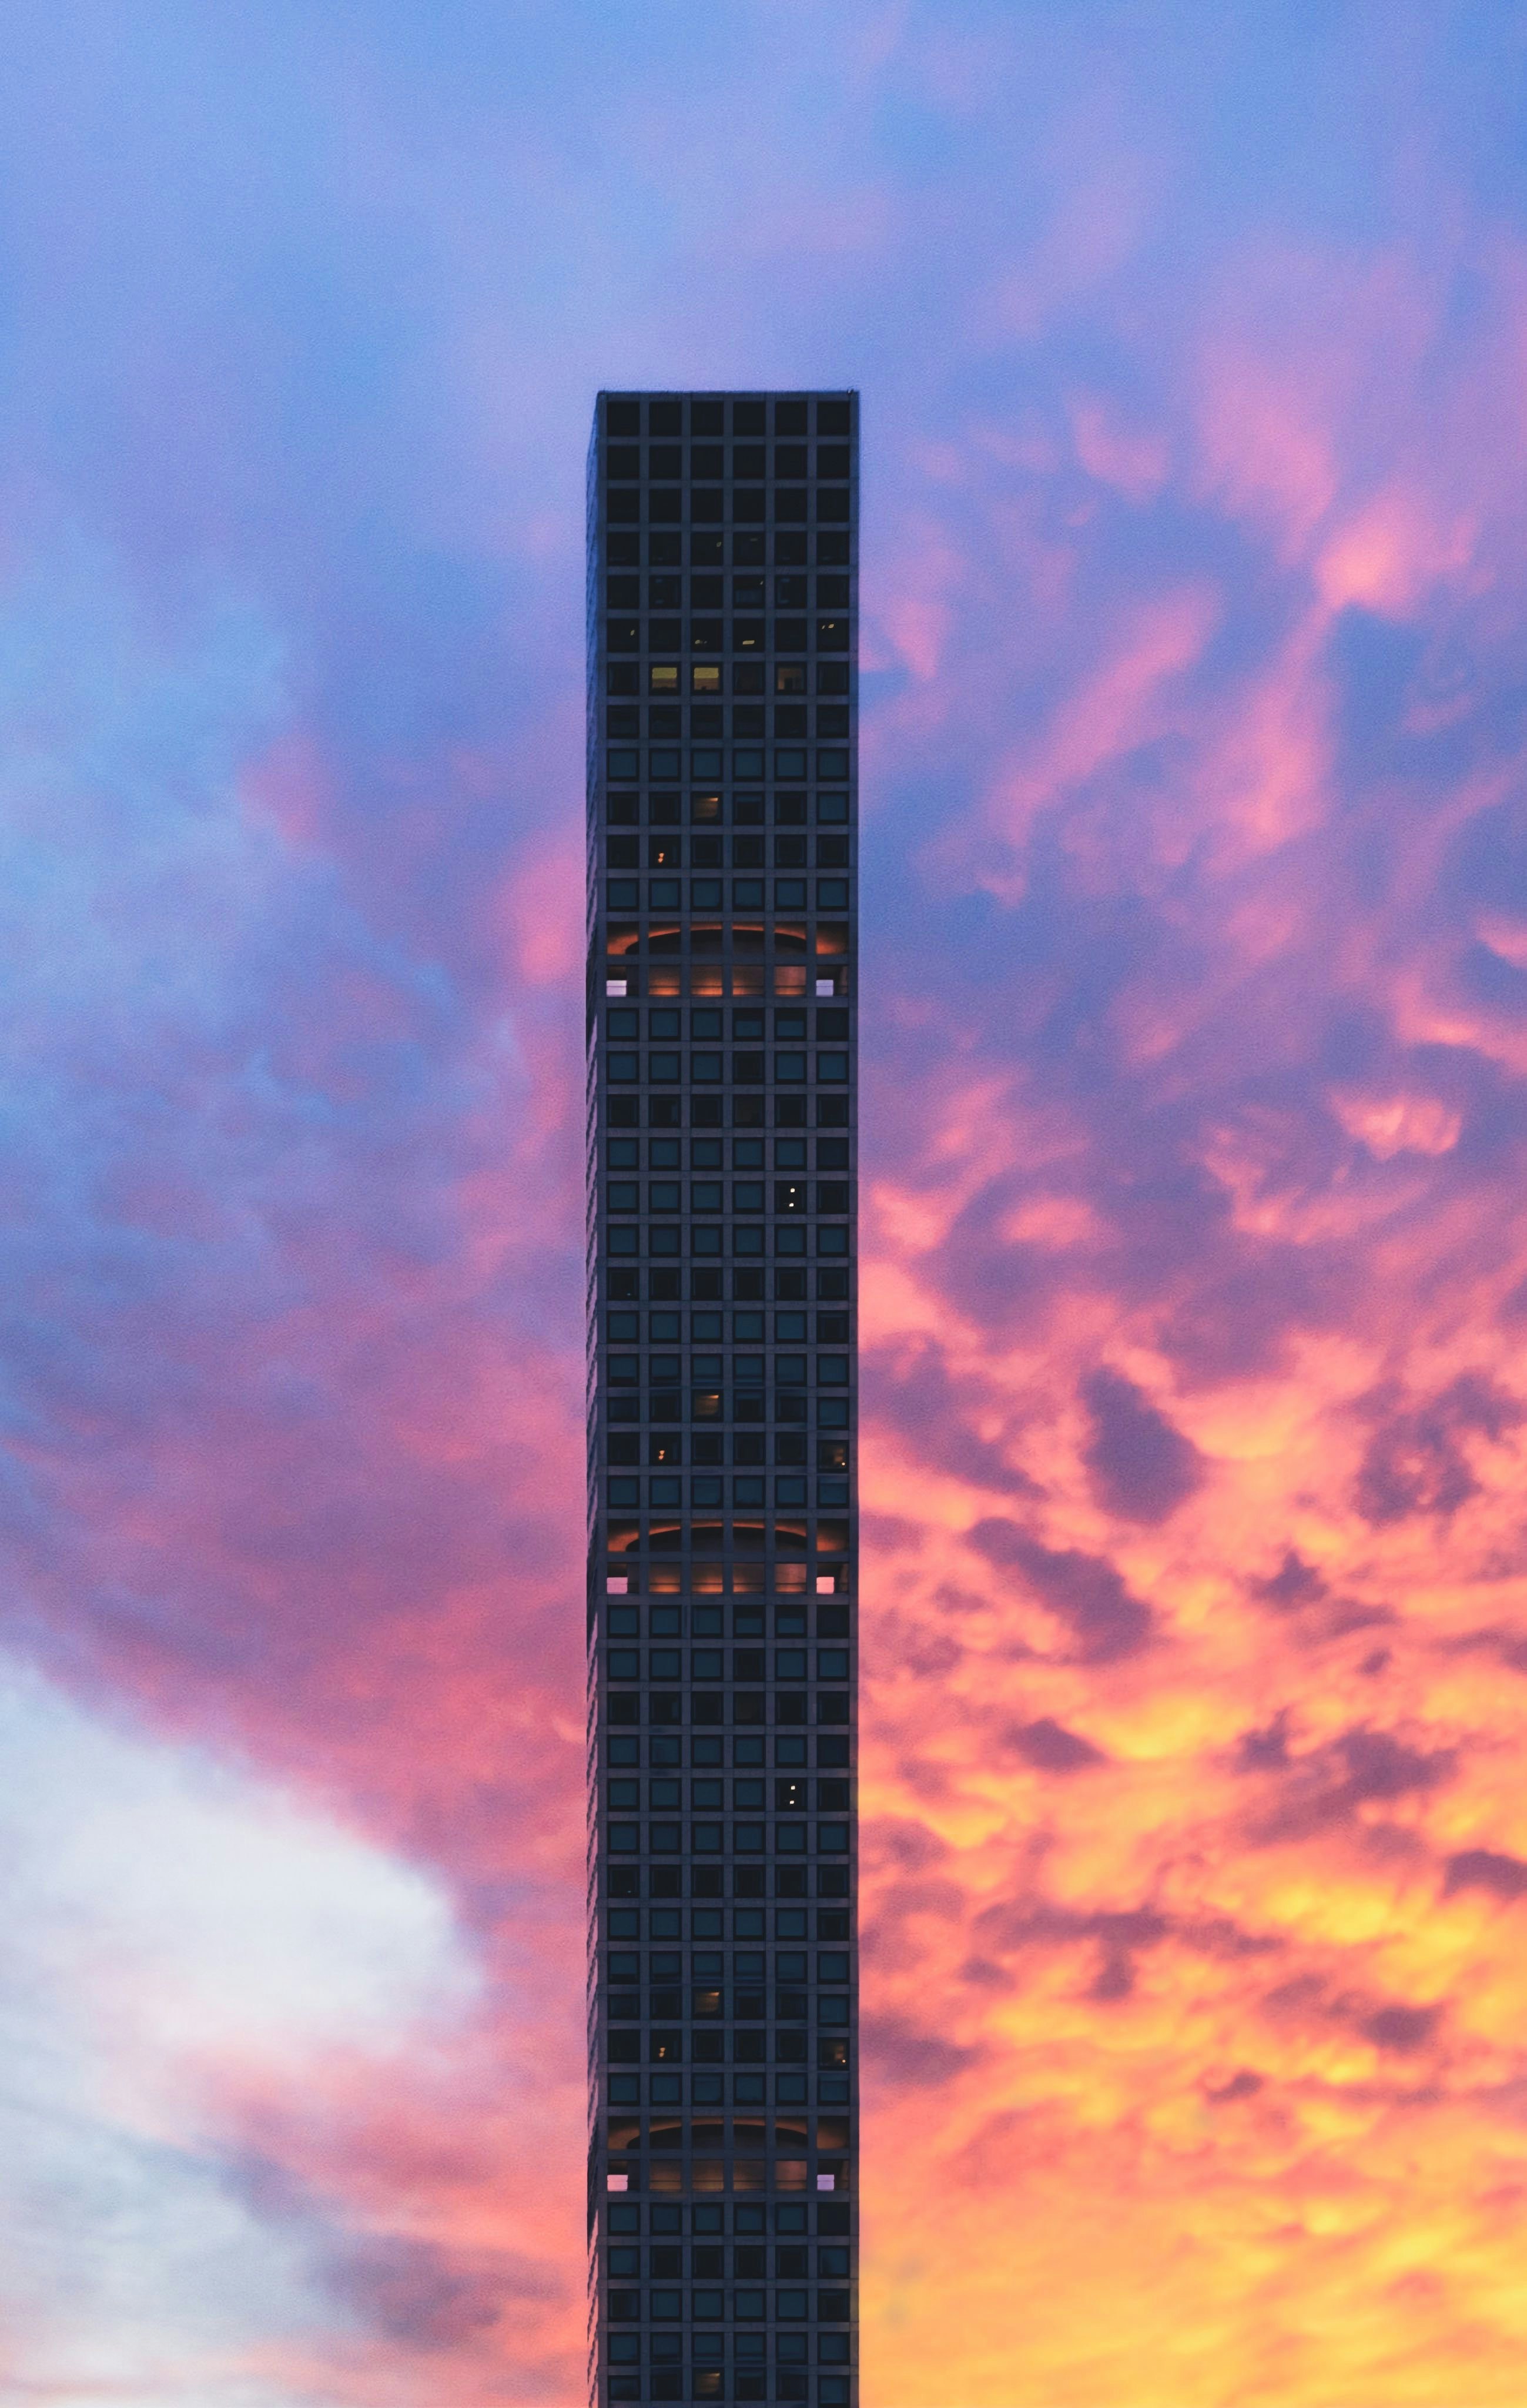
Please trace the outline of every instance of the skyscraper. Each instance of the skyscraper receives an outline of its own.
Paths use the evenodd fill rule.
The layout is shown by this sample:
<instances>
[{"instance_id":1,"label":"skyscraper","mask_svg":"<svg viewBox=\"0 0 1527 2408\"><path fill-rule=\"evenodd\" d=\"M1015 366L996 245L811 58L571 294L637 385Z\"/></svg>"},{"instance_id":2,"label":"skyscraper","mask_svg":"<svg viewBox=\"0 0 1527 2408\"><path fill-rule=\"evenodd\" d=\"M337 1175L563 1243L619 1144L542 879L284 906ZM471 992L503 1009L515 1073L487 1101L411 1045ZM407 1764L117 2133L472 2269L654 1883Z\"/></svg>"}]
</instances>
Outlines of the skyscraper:
<instances>
[{"instance_id":1,"label":"skyscraper","mask_svg":"<svg viewBox=\"0 0 1527 2408\"><path fill-rule=\"evenodd\" d=\"M591 1837L591 2396L598 2402L785 2400L849 2408L856 2400L854 1004L857 397L852 393L600 395L589 459L589 1635Z\"/></svg>"}]
</instances>

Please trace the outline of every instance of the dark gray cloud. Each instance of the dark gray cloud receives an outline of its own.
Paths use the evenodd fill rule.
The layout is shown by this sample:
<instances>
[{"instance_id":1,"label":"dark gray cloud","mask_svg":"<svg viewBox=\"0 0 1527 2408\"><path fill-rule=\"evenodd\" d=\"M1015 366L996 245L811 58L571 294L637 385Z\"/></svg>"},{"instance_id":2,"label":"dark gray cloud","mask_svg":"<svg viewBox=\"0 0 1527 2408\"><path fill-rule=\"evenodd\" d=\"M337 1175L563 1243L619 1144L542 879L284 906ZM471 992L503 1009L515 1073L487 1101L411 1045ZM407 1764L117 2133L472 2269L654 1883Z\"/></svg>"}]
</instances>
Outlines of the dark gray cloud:
<instances>
[{"instance_id":1,"label":"dark gray cloud","mask_svg":"<svg viewBox=\"0 0 1527 2408\"><path fill-rule=\"evenodd\" d=\"M1098 1501L1111 1513L1147 1524L1163 1522L1198 1487L1204 1476L1203 1461L1197 1450L1132 1382L1106 1367L1091 1374L1082 1384L1082 1396L1093 1427L1083 1455Z\"/></svg>"},{"instance_id":2,"label":"dark gray cloud","mask_svg":"<svg viewBox=\"0 0 1527 2408\"><path fill-rule=\"evenodd\" d=\"M981 2052L897 2015L869 2011L862 2018L862 2044L866 2060L878 2075L915 2089L936 2088L949 2082L978 2060Z\"/></svg>"},{"instance_id":3,"label":"dark gray cloud","mask_svg":"<svg viewBox=\"0 0 1527 2408\"><path fill-rule=\"evenodd\" d=\"M1481 1848L1474 1848L1454 1853L1448 1860L1444 1893L1450 1896L1470 1889L1479 1889L1510 1902L1527 1893L1527 1861L1507 1854Z\"/></svg>"},{"instance_id":4,"label":"dark gray cloud","mask_svg":"<svg viewBox=\"0 0 1527 2408\"><path fill-rule=\"evenodd\" d=\"M1524 1408L1517 1400L1479 1377L1463 1374L1430 1402L1407 1412L1384 1414L1368 1445L1356 1482L1356 1502L1364 1518L1376 1527L1420 1515L1450 1516L1477 1490L1478 1484L1463 1442L1472 1434L1496 1440L1521 1421Z\"/></svg>"},{"instance_id":5,"label":"dark gray cloud","mask_svg":"<svg viewBox=\"0 0 1527 2408\"><path fill-rule=\"evenodd\" d=\"M1270 1780L1273 1802L1258 1811L1253 1828L1260 1842L1285 1842L1353 1819L1361 1808L1422 1796L1449 1784L1458 1771L1458 1756L1453 1747L1420 1747L1383 1729L1360 1725L1316 1747L1301 1752L1292 1742L1293 1716L1285 1709L1265 1726L1244 1734L1235 1758L1240 1770Z\"/></svg>"},{"instance_id":6,"label":"dark gray cloud","mask_svg":"<svg viewBox=\"0 0 1527 2408\"><path fill-rule=\"evenodd\" d=\"M1290 1549L1285 1554L1277 1572L1249 1584L1252 1596L1280 1611L1289 1611L1323 1600L1329 1594L1327 1584L1320 1573L1303 1560L1296 1551Z\"/></svg>"},{"instance_id":7,"label":"dark gray cloud","mask_svg":"<svg viewBox=\"0 0 1527 2408\"><path fill-rule=\"evenodd\" d=\"M424 2240L398 2234L350 2239L327 2259L326 2279L335 2298L378 2334L421 2353L452 2350L504 2325L519 2304L548 2295L544 2272L509 2262L475 2262L465 2250L444 2250Z\"/></svg>"},{"instance_id":8,"label":"dark gray cloud","mask_svg":"<svg viewBox=\"0 0 1527 2408\"><path fill-rule=\"evenodd\" d=\"M1426 2046L1434 2037L1440 2016L1440 2008L1396 2004L1378 2009L1363 2022L1362 2029L1380 2048L1399 2054L1410 2054Z\"/></svg>"},{"instance_id":9,"label":"dark gray cloud","mask_svg":"<svg viewBox=\"0 0 1527 2408\"><path fill-rule=\"evenodd\" d=\"M1149 1643L1154 1629L1149 1607L1131 1594L1118 1570L1105 1559L1077 1551L1048 1549L1011 1521L992 1516L977 1523L966 1534L968 1541L994 1566L1017 1574L1025 1587L1067 1628L1082 1658L1102 1664L1135 1653Z\"/></svg>"},{"instance_id":10,"label":"dark gray cloud","mask_svg":"<svg viewBox=\"0 0 1527 2408\"><path fill-rule=\"evenodd\" d=\"M1065 1774L1094 1767L1106 1760L1103 1753L1085 1739L1047 1716L1028 1724L1009 1726L1005 1736L1008 1744L1030 1765L1039 1770Z\"/></svg>"},{"instance_id":11,"label":"dark gray cloud","mask_svg":"<svg viewBox=\"0 0 1527 2408\"><path fill-rule=\"evenodd\" d=\"M944 1348L937 1340L924 1336L908 1354L892 1356L887 1349L866 1354L863 1369L864 1402L877 1418L887 1421L930 1467L946 1469L973 1484L1012 1498L1039 1496L1039 1487L1012 1457L1022 1429L994 1389L984 1393L978 1382L951 1378ZM986 1434L977 1426L996 1416L1007 1422L1007 1431L1000 1440Z\"/></svg>"}]
</instances>

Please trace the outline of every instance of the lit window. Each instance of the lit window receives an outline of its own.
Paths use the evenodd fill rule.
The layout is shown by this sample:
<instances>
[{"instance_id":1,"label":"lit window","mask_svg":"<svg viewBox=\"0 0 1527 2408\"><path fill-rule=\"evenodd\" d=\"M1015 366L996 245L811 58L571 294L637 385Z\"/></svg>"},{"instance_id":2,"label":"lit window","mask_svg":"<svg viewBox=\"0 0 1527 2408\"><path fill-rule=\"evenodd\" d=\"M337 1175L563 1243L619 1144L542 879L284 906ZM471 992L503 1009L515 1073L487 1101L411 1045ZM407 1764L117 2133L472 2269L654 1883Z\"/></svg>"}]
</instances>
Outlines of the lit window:
<instances>
[{"instance_id":1,"label":"lit window","mask_svg":"<svg viewBox=\"0 0 1527 2408\"><path fill-rule=\"evenodd\" d=\"M664 664L653 664L649 666L649 690L656 694L677 695L679 690L679 672L677 665Z\"/></svg>"},{"instance_id":2,"label":"lit window","mask_svg":"<svg viewBox=\"0 0 1527 2408\"><path fill-rule=\"evenodd\" d=\"M721 676L720 665L712 663L694 663L692 667L692 691L698 695L716 695L721 692Z\"/></svg>"}]
</instances>

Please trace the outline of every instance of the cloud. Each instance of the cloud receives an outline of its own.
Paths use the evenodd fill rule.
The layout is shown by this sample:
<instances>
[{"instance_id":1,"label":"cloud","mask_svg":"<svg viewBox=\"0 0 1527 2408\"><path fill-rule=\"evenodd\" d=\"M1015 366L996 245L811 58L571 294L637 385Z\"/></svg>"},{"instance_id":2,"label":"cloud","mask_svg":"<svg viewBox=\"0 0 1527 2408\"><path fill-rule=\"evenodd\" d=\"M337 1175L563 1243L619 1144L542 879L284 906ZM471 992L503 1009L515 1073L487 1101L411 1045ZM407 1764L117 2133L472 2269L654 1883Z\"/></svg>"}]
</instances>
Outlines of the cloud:
<instances>
[{"instance_id":1,"label":"cloud","mask_svg":"<svg viewBox=\"0 0 1527 2408\"><path fill-rule=\"evenodd\" d=\"M1092 1425L1092 1435L1083 1454L1099 1500L1108 1512L1149 1524L1163 1520L1196 1488L1203 1476L1198 1452L1131 1381L1105 1368L1088 1376L1081 1390Z\"/></svg>"},{"instance_id":2,"label":"cloud","mask_svg":"<svg viewBox=\"0 0 1527 2408\"><path fill-rule=\"evenodd\" d=\"M1065 1728L1049 1717L1041 1717L1027 1725L1011 1728L1007 1739L1025 1762L1040 1771L1070 1773L1105 1761L1102 1753L1079 1735Z\"/></svg>"},{"instance_id":3,"label":"cloud","mask_svg":"<svg viewBox=\"0 0 1527 2408\"><path fill-rule=\"evenodd\" d=\"M1481 11L1158 12L1146 37L1112 3L826 12L752 1L686 29L681 74L663 13L441 11L391 0L362 22L21 9L5 99L7 379L0 395L0 1220L6 1257L1 1524L9 1640L79 1800L109 1789L132 1864L40 1778L15 1917L24 2071L6 2257L25 2383L192 2408L564 2401L582 2381L580 1058L582 441L599 382L855 380L865 393L865 2380L887 2408L1520 2399L1521 2219L1509 2116L1525 2071L1515 1914L1523 1828L1522 289L1517 60ZM218 1894L228 1861L271 1929L258 1943Z\"/></svg>"},{"instance_id":4,"label":"cloud","mask_svg":"<svg viewBox=\"0 0 1527 2408\"><path fill-rule=\"evenodd\" d=\"M1473 1431L1497 1440L1523 1416L1520 1402L1466 1373L1434 1401L1412 1412L1386 1416L1369 1443L1357 1476L1357 1502L1368 1522L1380 1525L1419 1513L1449 1515L1476 1492L1477 1484L1463 1441Z\"/></svg>"},{"instance_id":5,"label":"cloud","mask_svg":"<svg viewBox=\"0 0 1527 2408\"><path fill-rule=\"evenodd\" d=\"M332 2257L359 2202L332 2192L321 2214L293 2217L279 2195L251 2193L240 2179L238 2120L225 2091L253 2071L300 2095L343 2056L385 2084L412 2053L458 2045L482 2006L481 1971L458 1931L449 1899L420 1872L253 1777L234 1774L193 1748L165 1748L145 1730L94 1720L9 1662L0 1682L0 1722L7 1776L0 1809L10 1940L0 1997L7 2059L0 2216L13 2235L0 2280L7 2297L5 2375L20 2390L82 2391L108 2368L117 2396L193 2401L226 2379L239 2401L317 2400L300 2372L340 2297ZM348 2284L355 2339L391 2332L386 2294ZM410 2240L359 2229L342 2245L406 2268ZM284 2374L268 2359L267 2338L278 2329L293 2336Z\"/></svg>"},{"instance_id":6,"label":"cloud","mask_svg":"<svg viewBox=\"0 0 1527 2408\"><path fill-rule=\"evenodd\" d=\"M1016 1570L1043 1604L1070 1630L1084 1659L1106 1662L1145 1645L1152 1632L1149 1608L1130 1594L1118 1571L1103 1559L1075 1550L1049 1550L1006 1519L988 1516L966 1533L971 1544L992 1564Z\"/></svg>"},{"instance_id":7,"label":"cloud","mask_svg":"<svg viewBox=\"0 0 1527 2408\"><path fill-rule=\"evenodd\" d=\"M1458 1852L1448 1860L1446 1888L1449 1895L1474 1888L1490 1893L1508 1902L1527 1892L1527 1863L1512 1856L1486 1849L1468 1849Z\"/></svg>"}]
</instances>

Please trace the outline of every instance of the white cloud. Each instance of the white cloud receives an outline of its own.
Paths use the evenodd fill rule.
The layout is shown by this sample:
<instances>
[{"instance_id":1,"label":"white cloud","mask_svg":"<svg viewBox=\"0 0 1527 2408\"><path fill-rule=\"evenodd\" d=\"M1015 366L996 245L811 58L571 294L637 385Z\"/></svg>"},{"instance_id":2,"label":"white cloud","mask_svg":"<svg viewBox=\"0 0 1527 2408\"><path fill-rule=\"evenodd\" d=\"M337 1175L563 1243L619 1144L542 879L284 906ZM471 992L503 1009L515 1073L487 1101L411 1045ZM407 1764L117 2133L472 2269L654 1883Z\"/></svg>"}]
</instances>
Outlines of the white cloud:
<instances>
[{"instance_id":1,"label":"white cloud","mask_svg":"<svg viewBox=\"0 0 1527 2408\"><path fill-rule=\"evenodd\" d=\"M334 2046L389 2055L454 2022L476 1996L476 1973L456 1937L447 1899L420 1873L287 1798L191 1750L103 1726L33 1676L0 1663L0 2397L85 2408L108 2401L166 2408L317 2408L318 2397L270 2373L269 2339L324 2338L326 2357L345 2318L307 2256L321 2240L300 2220L264 2219L242 2198L208 2123L211 2061L278 2070L299 2086Z\"/></svg>"}]
</instances>

